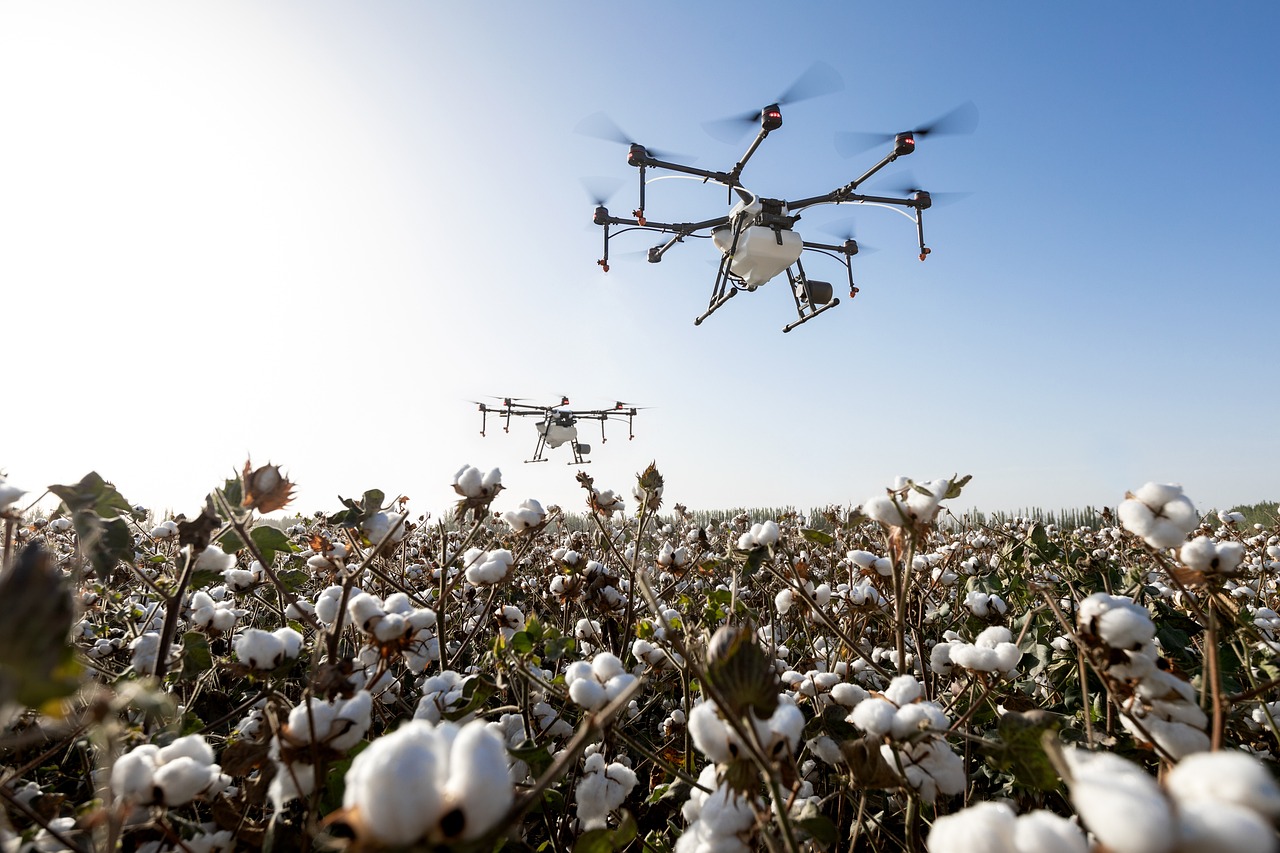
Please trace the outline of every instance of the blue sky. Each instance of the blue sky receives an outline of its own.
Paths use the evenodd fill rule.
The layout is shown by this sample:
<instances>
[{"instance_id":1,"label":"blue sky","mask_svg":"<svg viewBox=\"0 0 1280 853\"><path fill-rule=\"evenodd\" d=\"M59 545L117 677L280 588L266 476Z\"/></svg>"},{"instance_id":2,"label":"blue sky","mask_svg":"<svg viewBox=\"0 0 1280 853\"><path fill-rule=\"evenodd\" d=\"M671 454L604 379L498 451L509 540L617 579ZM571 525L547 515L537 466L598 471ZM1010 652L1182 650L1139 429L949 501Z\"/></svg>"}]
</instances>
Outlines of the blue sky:
<instances>
[{"instance_id":1,"label":"blue sky","mask_svg":"<svg viewBox=\"0 0 1280 853\"><path fill-rule=\"evenodd\" d=\"M1277 8L1267 3L886 4L858 3L309 3L8 3L0 8L0 234L9 402L0 429L0 469L29 491L97 469L136 502L186 512L246 458L282 463L300 485L299 510L326 509L369 488L410 495L418 512L446 506L452 473L464 463L503 469L511 507L527 496L577 509L581 498L564 448L539 465L524 465L536 438L529 422L481 439L473 400L501 394L598 407L619 399L652 408L603 446L587 427L598 485L625 490L650 459L666 474L669 499L695 507L856 504L903 476L974 475L961 505L993 509L1112 505L1146 481L1181 482L1202 510L1278 497L1275 258ZM779 331L795 311L778 282L735 299L697 329L715 274L713 247L694 240L656 266L620 257L605 276L583 178L612 176L627 182L609 204L618 213L634 207L636 177L621 147L573 132L581 119L602 110L640 142L728 170L744 150L707 135L703 122L763 107L819 59L841 72L842 92L793 105L743 175L752 191L785 199L820 194L851 181L878 158L838 156L835 133L904 130L973 100L982 117L974 135L925 139L882 180L969 195L925 214L930 260L918 263L912 223L885 209L812 209L797 228L808 238L829 240L852 220L860 242L878 249L854 259L859 295L787 336ZM649 186L648 215L678 221L724 212L722 191L677 180ZM640 237L614 241L617 256L653 244Z\"/></svg>"}]
</instances>

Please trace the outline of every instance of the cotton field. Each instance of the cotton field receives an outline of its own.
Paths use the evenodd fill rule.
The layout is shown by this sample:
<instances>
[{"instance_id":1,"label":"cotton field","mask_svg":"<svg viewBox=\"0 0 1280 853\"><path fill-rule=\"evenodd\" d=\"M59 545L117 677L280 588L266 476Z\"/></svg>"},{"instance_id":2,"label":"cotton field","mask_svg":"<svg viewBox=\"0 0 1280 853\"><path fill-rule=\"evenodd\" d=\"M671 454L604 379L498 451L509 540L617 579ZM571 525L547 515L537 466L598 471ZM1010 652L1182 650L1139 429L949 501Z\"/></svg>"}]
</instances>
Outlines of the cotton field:
<instances>
[{"instance_id":1,"label":"cotton field","mask_svg":"<svg viewBox=\"0 0 1280 853\"><path fill-rule=\"evenodd\" d=\"M1278 851L1276 757L1280 739L1280 529L1227 512L1201 519L1179 485L1140 483L1084 526L1068 529L1027 519L978 525L950 514L969 477L896 481L854 508L710 518L671 501L656 465L626 483L599 484L580 472L581 504L562 508L504 491L500 471L463 466L453 478L458 504L439 519L374 489L311 517L287 516L293 485L278 467L249 465L180 517L156 518L96 474L50 489L62 504L51 514L29 515L32 488L0 478L5 567L0 582L0 849L11 851L417 850L732 853L736 851L929 851L935 853Z\"/></svg>"}]
</instances>

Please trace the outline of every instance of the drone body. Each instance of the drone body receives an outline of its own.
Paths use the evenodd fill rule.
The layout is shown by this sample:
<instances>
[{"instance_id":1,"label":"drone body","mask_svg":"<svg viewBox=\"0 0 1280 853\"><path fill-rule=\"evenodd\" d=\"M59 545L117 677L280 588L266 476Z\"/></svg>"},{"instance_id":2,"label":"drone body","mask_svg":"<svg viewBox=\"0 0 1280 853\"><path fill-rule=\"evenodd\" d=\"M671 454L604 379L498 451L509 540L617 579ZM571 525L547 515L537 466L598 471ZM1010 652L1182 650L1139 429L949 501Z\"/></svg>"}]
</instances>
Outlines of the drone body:
<instances>
[{"instance_id":1,"label":"drone body","mask_svg":"<svg viewBox=\"0 0 1280 853\"><path fill-rule=\"evenodd\" d=\"M608 272L610 240L622 233L639 230L671 235L667 241L648 250L648 262L658 263L669 250L689 237L710 237L722 257L707 311L694 320L697 326L740 291L751 291L785 273L790 284L798 317L782 329L786 333L838 304L831 283L810 279L800 260L805 250L833 258L844 266L851 298L856 295L851 258L859 252L857 241L851 237L835 244L807 241L793 228L805 210L820 205L863 204L899 209L915 221L921 261L931 253L924 240L923 214L933 203L929 192L913 188L905 198L858 193L858 187L890 163L915 151L917 137L933 132L969 132L958 125L976 125L976 110L968 103L926 127L882 137L893 144L890 152L856 179L825 194L792 200L763 198L747 189L740 180L745 166L767 136L782 126L782 112L777 102L754 114L726 121L759 121L759 131L740 161L728 172L705 170L658 157L643 145L628 141L627 162L640 171L639 204L630 217L613 216L599 200L592 221L604 229L604 255L597 263ZM725 216L697 222L658 222L647 217L645 209L646 172L651 169L670 171L723 186L739 197ZM607 139L625 140L626 136L606 119L595 117L595 123L606 122L606 132L579 129Z\"/></svg>"},{"instance_id":2,"label":"drone body","mask_svg":"<svg viewBox=\"0 0 1280 853\"><path fill-rule=\"evenodd\" d=\"M591 451L590 445L579 442L577 425L580 420L595 420L601 423L601 443L606 442L605 423L611 420L626 420L630 439L634 438L633 421L639 410L619 401L611 409L574 409L569 407L569 398L563 397L558 405L530 405L511 398L502 398L501 406L477 403L482 416L481 436L486 434L487 418L490 412L503 419L503 432L509 432L512 417L525 417L534 419L538 437L533 456L525 462L539 462L548 461L543 454L547 448L555 449L567 444L570 448L572 456L571 464L587 464L590 460L584 459Z\"/></svg>"}]
</instances>

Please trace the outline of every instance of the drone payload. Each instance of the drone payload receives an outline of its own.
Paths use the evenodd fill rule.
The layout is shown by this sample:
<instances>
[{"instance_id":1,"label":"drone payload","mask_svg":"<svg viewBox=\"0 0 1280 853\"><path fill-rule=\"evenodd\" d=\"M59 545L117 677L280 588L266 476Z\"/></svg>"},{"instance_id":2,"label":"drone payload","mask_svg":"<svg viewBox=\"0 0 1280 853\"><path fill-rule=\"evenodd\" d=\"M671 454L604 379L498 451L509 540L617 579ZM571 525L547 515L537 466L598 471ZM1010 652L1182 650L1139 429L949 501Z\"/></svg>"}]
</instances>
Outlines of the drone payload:
<instances>
[{"instance_id":1,"label":"drone payload","mask_svg":"<svg viewBox=\"0 0 1280 853\"><path fill-rule=\"evenodd\" d=\"M547 448L555 449L568 444L572 453L572 460L569 464L587 464L590 460L584 459L591 451L590 445L578 441L578 422L582 420L595 420L601 423L601 443L607 442L605 423L610 420L625 421L628 426L629 440L634 439L633 421L640 409L619 401L610 409L572 409L568 397L563 397L558 405L545 406L527 404L514 398L502 398L500 407L484 403L477 404L482 415L481 436L486 435L487 417L492 414L502 419L504 432L509 432L512 417L535 418L538 437L533 456L525 462L547 462L544 453Z\"/></svg>"},{"instance_id":2,"label":"drone payload","mask_svg":"<svg viewBox=\"0 0 1280 853\"><path fill-rule=\"evenodd\" d=\"M783 125L780 104L837 91L839 75L821 62L809 70L774 104L725 122L759 123L759 130L742 158L729 172L700 169L674 161L635 142L603 115L592 116L578 126L583 133L628 144L627 162L639 171L639 202L631 217L613 216L602 199L597 199L592 222L604 230L603 256L596 262L608 273L610 241L621 234L638 230L673 235L665 242L647 250L648 262L659 263L670 249L690 237L709 237L722 255L707 310L693 321L699 325L740 291L753 291L785 272L795 303L798 318L782 328L786 333L840 303L830 283L809 278L801 259L805 250L835 259L845 267L850 299L856 295L851 258L859 252L858 242L850 236L838 244L807 241L793 228L806 209L822 205L863 204L893 208L915 220L921 262L931 253L924 240L923 213L933 205L933 196L920 188L908 189L906 198L858 193L859 186L894 161L915 151L917 138L933 133L968 133L977 125L976 108L969 102L926 126L894 134L843 134L839 142L871 137L874 142L892 141L891 151L859 177L827 193L793 200L765 198L747 189L741 179L744 168L766 137ZM648 218L645 207L646 176L649 169L672 171L726 187L739 197L725 216L696 222L661 222Z\"/></svg>"}]
</instances>

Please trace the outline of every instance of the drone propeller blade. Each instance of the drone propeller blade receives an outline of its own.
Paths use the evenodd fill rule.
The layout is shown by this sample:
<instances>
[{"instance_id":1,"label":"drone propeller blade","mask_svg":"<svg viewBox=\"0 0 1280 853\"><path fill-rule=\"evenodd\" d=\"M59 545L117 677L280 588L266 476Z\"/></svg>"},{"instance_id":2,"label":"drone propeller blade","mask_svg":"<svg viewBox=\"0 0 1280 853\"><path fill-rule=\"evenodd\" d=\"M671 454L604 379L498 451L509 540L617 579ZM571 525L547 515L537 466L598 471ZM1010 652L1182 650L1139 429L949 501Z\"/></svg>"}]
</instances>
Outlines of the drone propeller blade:
<instances>
[{"instance_id":1,"label":"drone propeller blade","mask_svg":"<svg viewBox=\"0 0 1280 853\"><path fill-rule=\"evenodd\" d=\"M811 66L777 98L778 105L784 105L835 93L843 89L843 79L837 70L824 62L817 62Z\"/></svg>"},{"instance_id":2,"label":"drone propeller blade","mask_svg":"<svg viewBox=\"0 0 1280 853\"><path fill-rule=\"evenodd\" d=\"M856 242L858 249L858 254L867 254L876 252L877 248L864 243L856 237L855 221L854 217L845 217L816 227L819 232L829 234L837 238L838 242L843 243L852 240Z\"/></svg>"},{"instance_id":3,"label":"drone propeller blade","mask_svg":"<svg viewBox=\"0 0 1280 853\"><path fill-rule=\"evenodd\" d=\"M978 112L976 106L972 101L968 101L931 122L910 132L917 136L923 136L931 134L968 134L974 132L978 124Z\"/></svg>"},{"instance_id":4,"label":"drone propeller blade","mask_svg":"<svg viewBox=\"0 0 1280 853\"><path fill-rule=\"evenodd\" d=\"M621 179L614 177L594 176L580 178L582 186L595 206L604 206L617 193L624 183Z\"/></svg>"},{"instance_id":5,"label":"drone propeller blade","mask_svg":"<svg viewBox=\"0 0 1280 853\"><path fill-rule=\"evenodd\" d=\"M911 173L907 172L901 176L899 181L885 186L878 186L873 192L883 192L892 194L909 196L917 192L924 191ZM941 192L927 191L934 206L950 204L961 200L971 195L971 192Z\"/></svg>"},{"instance_id":6,"label":"drone propeller blade","mask_svg":"<svg viewBox=\"0 0 1280 853\"><path fill-rule=\"evenodd\" d=\"M586 117L579 122L575 129L577 133L606 141L630 146L638 143L604 112L598 112ZM656 149L648 146L643 146L650 156L660 159L692 162L696 159L678 153Z\"/></svg>"},{"instance_id":7,"label":"drone propeller blade","mask_svg":"<svg viewBox=\"0 0 1280 853\"><path fill-rule=\"evenodd\" d=\"M815 62L772 102L779 107L837 92L843 88L843 79L837 70L824 62ZM756 110L703 123L703 127L712 136L725 142L732 143L739 141L753 125L759 122L763 109Z\"/></svg>"},{"instance_id":8,"label":"drone propeller blade","mask_svg":"<svg viewBox=\"0 0 1280 853\"><path fill-rule=\"evenodd\" d=\"M972 100L963 104L928 123L907 132L919 137L944 134L959 135L973 133L978 124L978 110ZM850 157L864 152L878 145L892 142L898 134L892 133L842 132L836 134L835 141L836 150L841 156Z\"/></svg>"}]
</instances>

